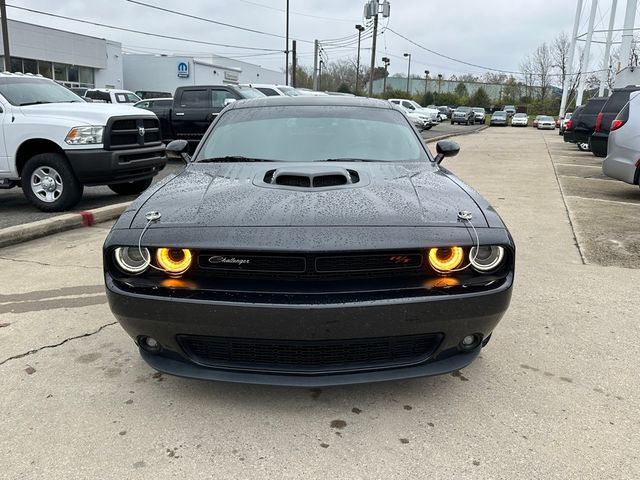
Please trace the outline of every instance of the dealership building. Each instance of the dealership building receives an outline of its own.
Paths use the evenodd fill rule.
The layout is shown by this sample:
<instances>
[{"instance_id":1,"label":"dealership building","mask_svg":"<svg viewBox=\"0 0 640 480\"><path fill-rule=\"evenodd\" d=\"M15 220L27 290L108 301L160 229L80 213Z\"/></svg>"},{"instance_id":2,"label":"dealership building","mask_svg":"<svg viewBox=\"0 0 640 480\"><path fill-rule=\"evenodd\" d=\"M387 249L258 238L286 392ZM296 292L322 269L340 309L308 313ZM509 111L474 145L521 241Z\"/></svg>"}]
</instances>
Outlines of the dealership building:
<instances>
[{"instance_id":1,"label":"dealership building","mask_svg":"<svg viewBox=\"0 0 640 480\"><path fill-rule=\"evenodd\" d=\"M142 54L127 54L122 52L122 45L118 42L8 19L11 62L11 72L38 74L53 79L67 87L108 88L123 88L129 90L148 90L172 92L179 86L202 84L284 83L284 73L263 68L257 65L220 56L194 57ZM0 41L0 56L4 70L4 50Z\"/></svg>"}]
</instances>

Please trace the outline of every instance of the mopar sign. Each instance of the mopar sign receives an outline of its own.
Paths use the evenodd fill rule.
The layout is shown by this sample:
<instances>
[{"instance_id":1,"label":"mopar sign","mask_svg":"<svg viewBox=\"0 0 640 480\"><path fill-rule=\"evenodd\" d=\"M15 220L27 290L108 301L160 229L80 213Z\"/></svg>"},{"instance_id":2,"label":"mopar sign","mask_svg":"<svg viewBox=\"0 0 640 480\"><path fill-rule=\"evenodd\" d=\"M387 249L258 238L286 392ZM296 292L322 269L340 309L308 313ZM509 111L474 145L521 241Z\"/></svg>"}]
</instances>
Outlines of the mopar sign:
<instances>
[{"instance_id":1,"label":"mopar sign","mask_svg":"<svg viewBox=\"0 0 640 480\"><path fill-rule=\"evenodd\" d=\"M177 65L177 76L180 77L185 77L183 78L189 77L189 63L187 62L179 62Z\"/></svg>"}]
</instances>

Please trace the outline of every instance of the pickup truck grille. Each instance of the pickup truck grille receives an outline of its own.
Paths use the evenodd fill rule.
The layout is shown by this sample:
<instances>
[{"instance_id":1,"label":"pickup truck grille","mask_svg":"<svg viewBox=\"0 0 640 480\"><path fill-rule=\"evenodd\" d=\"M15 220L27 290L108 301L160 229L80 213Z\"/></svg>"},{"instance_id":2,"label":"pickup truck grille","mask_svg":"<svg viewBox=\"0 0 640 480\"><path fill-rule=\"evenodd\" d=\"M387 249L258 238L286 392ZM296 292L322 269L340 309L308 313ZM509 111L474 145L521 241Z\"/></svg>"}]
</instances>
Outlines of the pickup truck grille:
<instances>
[{"instance_id":1,"label":"pickup truck grille","mask_svg":"<svg viewBox=\"0 0 640 480\"><path fill-rule=\"evenodd\" d=\"M109 120L104 135L104 145L106 149L129 149L134 148L156 146L161 144L161 134L159 122L157 118L142 117L116 117Z\"/></svg>"}]
</instances>

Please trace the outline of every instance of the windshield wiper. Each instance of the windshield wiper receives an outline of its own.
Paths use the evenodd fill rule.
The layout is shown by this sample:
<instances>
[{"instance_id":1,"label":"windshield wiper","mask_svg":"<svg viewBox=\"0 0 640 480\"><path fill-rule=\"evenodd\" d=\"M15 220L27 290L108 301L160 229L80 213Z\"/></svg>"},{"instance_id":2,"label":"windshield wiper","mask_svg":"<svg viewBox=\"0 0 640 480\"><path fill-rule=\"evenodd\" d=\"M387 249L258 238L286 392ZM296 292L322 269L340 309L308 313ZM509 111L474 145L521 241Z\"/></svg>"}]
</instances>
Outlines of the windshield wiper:
<instances>
[{"instance_id":1,"label":"windshield wiper","mask_svg":"<svg viewBox=\"0 0 640 480\"><path fill-rule=\"evenodd\" d=\"M42 104L48 104L53 102L45 101L35 101L33 102L28 102L19 104L19 106L26 106Z\"/></svg>"},{"instance_id":2,"label":"windshield wiper","mask_svg":"<svg viewBox=\"0 0 640 480\"><path fill-rule=\"evenodd\" d=\"M332 158L320 160L316 160L316 162L384 162L386 161L373 159L355 158L350 158L344 157L346 158Z\"/></svg>"},{"instance_id":3,"label":"windshield wiper","mask_svg":"<svg viewBox=\"0 0 640 480\"><path fill-rule=\"evenodd\" d=\"M197 163L206 163L229 162L272 162L276 160L254 158L242 156L224 156L222 157L216 157L208 158L200 160L197 160Z\"/></svg>"}]
</instances>

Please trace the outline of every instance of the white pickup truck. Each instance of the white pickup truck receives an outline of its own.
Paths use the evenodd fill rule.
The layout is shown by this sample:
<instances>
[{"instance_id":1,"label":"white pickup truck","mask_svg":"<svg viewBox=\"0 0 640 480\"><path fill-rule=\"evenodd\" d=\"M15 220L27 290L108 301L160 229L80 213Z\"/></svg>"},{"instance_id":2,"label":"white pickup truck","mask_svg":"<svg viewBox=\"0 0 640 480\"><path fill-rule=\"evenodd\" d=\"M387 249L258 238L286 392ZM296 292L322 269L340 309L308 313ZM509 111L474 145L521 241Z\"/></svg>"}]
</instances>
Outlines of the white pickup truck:
<instances>
[{"instance_id":1,"label":"white pickup truck","mask_svg":"<svg viewBox=\"0 0 640 480\"><path fill-rule=\"evenodd\" d=\"M151 112L130 106L88 103L67 89L51 80L37 76L2 73L0 79L0 188L22 187L23 192L33 205L44 211L58 211L70 209L78 203L82 196L84 186L107 185L116 193L124 195L140 193L148 187L156 174L166 166L166 160L158 118Z\"/></svg>"}]
</instances>

